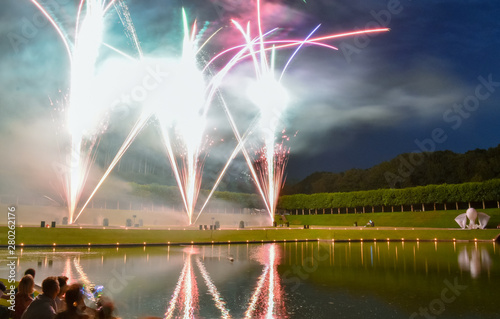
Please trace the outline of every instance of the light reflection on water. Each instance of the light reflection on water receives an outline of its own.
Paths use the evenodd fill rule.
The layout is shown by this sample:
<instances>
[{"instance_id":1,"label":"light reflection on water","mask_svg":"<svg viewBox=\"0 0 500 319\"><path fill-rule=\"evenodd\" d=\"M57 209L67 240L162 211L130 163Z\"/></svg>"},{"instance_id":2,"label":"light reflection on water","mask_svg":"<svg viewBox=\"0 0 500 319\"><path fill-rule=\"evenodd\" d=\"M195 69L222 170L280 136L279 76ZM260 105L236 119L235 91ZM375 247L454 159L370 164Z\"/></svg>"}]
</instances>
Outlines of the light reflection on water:
<instances>
[{"instance_id":1,"label":"light reflection on water","mask_svg":"<svg viewBox=\"0 0 500 319\"><path fill-rule=\"evenodd\" d=\"M104 285L104 292L115 300L120 316L125 319L151 315L168 318L331 318L333 313L340 318L357 318L365 316L372 318L394 318L407 317L439 296L444 286L443 282L457 280L467 288L460 297L460 301L447 306L439 318L494 318L496 314L494 297L500 277L500 254L495 243L449 243L381 242L341 243L296 242L283 244L187 246L95 249L51 249L45 250L23 249L18 264L18 274L31 266L37 270L36 283L51 275L66 275L70 282L82 282L87 286Z\"/></svg>"}]
</instances>

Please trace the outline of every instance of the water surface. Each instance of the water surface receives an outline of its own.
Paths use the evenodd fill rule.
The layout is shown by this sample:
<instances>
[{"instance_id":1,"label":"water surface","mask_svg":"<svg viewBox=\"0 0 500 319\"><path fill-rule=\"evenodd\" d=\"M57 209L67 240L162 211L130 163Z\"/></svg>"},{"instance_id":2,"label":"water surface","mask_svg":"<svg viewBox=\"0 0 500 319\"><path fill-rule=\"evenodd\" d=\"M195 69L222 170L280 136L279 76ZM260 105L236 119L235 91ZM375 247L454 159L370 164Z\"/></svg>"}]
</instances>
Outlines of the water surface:
<instances>
[{"instance_id":1,"label":"water surface","mask_svg":"<svg viewBox=\"0 0 500 319\"><path fill-rule=\"evenodd\" d=\"M282 244L220 245L93 249L25 249L19 253L18 274L31 267L38 271L35 280L38 284L47 276L64 274L70 278L69 282L83 282L87 287L104 285L104 293L114 299L122 319L137 318L148 315L166 318L263 318L423 318L427 315L442 318L498 318L498 285L500 281L500 247L494 243L471 243L364 242L366 243L295 242ZM7 268L2 266L1 273L7 273Z\"/></svg>"}]
</instances>

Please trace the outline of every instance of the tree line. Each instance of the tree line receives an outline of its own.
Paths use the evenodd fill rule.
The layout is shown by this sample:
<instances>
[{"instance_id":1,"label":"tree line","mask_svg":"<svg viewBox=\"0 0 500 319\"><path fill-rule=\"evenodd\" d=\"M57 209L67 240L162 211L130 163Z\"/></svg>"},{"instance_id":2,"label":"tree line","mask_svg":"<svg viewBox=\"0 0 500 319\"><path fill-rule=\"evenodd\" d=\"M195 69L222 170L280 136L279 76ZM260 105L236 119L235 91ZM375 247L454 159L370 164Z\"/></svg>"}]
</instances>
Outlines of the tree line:
<instances>
[{"instance_id":1,"label":"tree line","mask_svg":"<svg viewBox=\"0 0 500 319\"><path fill-rule=\"evenodd\" d=\"M441 151L422 153L408 153L402 154L389 161L384 162L369 169L352 169L341 173L323 172L314 173L295 185L286 185L282 192L283 195L345 192L394 188L398 189L435 184L457 184L469 182L481 182L495 178L500 178L500 144L499 146L485 150L479 149L460 154L449 151Z\"/></svg>"}]
</instances>

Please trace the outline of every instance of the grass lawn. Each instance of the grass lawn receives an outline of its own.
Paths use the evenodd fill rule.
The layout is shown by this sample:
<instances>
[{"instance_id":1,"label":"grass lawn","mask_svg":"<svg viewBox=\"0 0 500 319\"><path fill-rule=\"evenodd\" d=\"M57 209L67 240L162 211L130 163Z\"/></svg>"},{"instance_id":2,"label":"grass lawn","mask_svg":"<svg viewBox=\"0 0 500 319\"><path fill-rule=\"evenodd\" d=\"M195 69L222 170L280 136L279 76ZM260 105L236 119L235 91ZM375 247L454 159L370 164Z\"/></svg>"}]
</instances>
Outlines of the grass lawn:
<instances>
[{"instance_id":1,"label":"grass lawn","mask_svg":"<svg viewBox=\"0 0 500 319\"><path fill-rule=\"evenodd\" d=\"M187 243L195 242L200 243L223 243L232 242L275 241L315 240L319 239L332 240L357 240L361 239L368 240L387 240L387 238L400 241L402 237L406 240L433 240L437 238L441 240L450 240L454 239L461 240L491 240L497 237L500 231L496 229L483 230L439 229L389 229L365 228L361 227L342 229L334 228L330 229L326 228L321 229L281 228L204 231L200 230L174 230L120 229L56 228L25 227L16 229L16 244L18 248L22 245L62 245L115 244L148 244ZM1 237L0 245L6 246L7 227L0 227Z\"/></svg>"},{"instance_id":2,"label":"grass lawn","mask_svg":"<svg viewBox=\"0 0 500 319\"><path fill-rule=\"evenodd\" d=\"M419 227L442 228L459 228L458 224L454 220L456 216L466 212L463 210L449 210L445 211L408 212L371 213L355 214L295 215L286 215L286 219L293 225L312 225L335 226L353 226L354 222L361 226L365 225L370 219L374 221L375 226L386 227ZM500 209L486 209L484 210L479 210L489 215L490 219L488 224L488 228L496 228L500 223ZM280 220L278 215L275 220Z\"/></svg>"},{"instance_id":3,"label":"grass lawn","mask_svg":"<svg viewBox=\"0 0 500 319\"><path fill-rule=\"evenodd\" d=\"M243 242L313 240L321 239L328 240L374 240L400 239L411 240L432 240L436 239L441 240L492 240L500 234L500 230L495 228L500 222L500 209L488 209L483 211L492 217L489 222L490 229L482 230L461 230L453 219L464 211L446 211L410 212L378 213L351 214L299 215L290 215L286 216L292 227L288 228L264 228L220 230L215 231L190 229L186 230L178 229L167 230L139 228L123 229L109 228L105 229L85 228L64 228L16 227L16 247L23 245L84 245L109 244L113 245L136 244L201 243L214 243ZM0 246L7 246L8 229L4 225L0 230ZM375 228L352 227L355 221L360 226L365 225L371 218L375 223ZM313 229L302 229L302 225L313 225ZM323 228L314 230L314 225ZM280 220L278 215L276 220Z\"/></svg>"}]
</instances>

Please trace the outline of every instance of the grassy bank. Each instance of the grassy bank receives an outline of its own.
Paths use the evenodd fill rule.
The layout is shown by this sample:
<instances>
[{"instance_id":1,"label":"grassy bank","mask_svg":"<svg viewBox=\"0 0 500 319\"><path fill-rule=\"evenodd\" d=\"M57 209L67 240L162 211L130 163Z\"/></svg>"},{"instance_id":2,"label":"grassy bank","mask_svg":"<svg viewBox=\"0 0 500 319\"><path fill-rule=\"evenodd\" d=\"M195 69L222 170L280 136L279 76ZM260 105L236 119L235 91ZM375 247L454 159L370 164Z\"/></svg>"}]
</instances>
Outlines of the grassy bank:
<instances>
[{"instance_id":1,"label":"grassy bank","mask_svg":"<svg viewBox=\"0 0 500 319\"><path fill-rule=\"evenodd\" d=\"M344 229L332 228L317 229L283 228L204 231L196 230L186 230L106 229L52 228L24 227L16 229L16 247L23 245L70 245L121 244L144 244L190 243L233 242L274 241L315 240L319 239L332 240L357 240L361 239L368 240L387 240L387 238L400 241L402 237L406 240L433 240L437 238L441 240L475 240L493 240L500 232L495 229L486 230L414 229L389 229L365 228L361 227ZM0 245L6 245L7 227L0 227L1 238Z\"/></svg>"},{"instance_id":2,"label":"grassy bank","mask_svg":"<svg viewBox=\"0 0 500 319\"><path fill-rule=\"evenodd\" d=\"M448 210L446 211L407 212L351 214L299 215L287 215L286 217L291 225L311 225L334 226L352 226L356 221L358 225L365 225L370 219L373 220L376 226L385 227L419 227L442 228L460 228L454 219L465 210ZM487 209L482 211L490 216L488 228L496 228L500 223L500 209ZM279 220L277 216L276 220Z\"/></svg>"}]
</instances>

